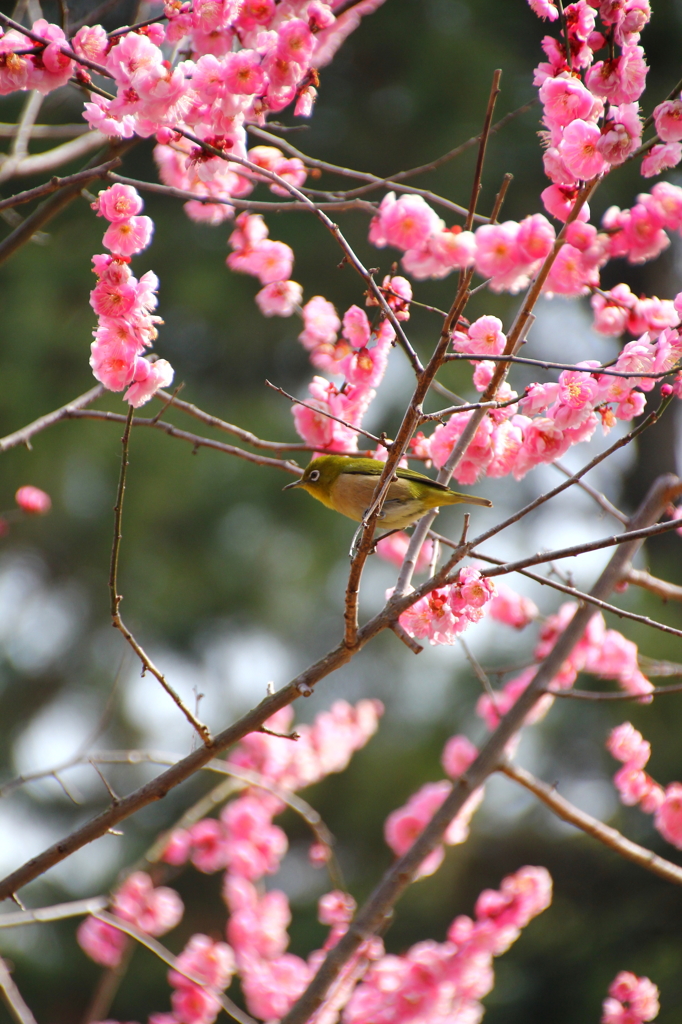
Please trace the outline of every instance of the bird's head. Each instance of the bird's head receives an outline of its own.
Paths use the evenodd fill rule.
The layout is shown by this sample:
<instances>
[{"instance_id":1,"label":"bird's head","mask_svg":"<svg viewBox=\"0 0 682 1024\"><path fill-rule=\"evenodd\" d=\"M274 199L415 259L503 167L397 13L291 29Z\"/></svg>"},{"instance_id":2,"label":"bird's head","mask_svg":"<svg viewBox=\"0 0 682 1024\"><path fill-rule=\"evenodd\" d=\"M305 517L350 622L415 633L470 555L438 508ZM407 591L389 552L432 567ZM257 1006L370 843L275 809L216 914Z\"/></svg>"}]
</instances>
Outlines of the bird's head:
<instances>
[{"instance_id":1,"label":"bird's head","mask_svg":"<svg viewBox=\"0 0 682 1024\"><path fill-rule=\"evenodd\" d=\"M344 456L325 455L311 461L299 479L285 486L283 490L298 488L304 489L313 496L324 502L329 499L330 489L341 472L347 460Z\"/></svg>"}]
</instances>

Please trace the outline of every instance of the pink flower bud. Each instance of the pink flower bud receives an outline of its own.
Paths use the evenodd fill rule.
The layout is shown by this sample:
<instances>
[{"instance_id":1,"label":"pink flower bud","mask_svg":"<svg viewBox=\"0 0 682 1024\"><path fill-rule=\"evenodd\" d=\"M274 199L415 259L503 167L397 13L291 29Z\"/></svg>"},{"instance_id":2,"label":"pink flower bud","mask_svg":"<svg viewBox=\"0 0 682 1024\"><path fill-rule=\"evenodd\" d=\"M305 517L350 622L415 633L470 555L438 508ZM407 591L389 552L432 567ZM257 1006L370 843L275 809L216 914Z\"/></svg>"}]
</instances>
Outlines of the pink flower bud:
<instances>
[{"instance_id":1,"label":"pink flower bud","mask_svg":"<svg viewBox=\"0 0 682 1024\"><path fill-rule=\"evenodd\" d=\"M673 389L672 385L666 383L661 385L660 392L662 397L666 398L673 394Z\"/></svg>"},{"instance_id":2,"label":"pink flower bud","mask_svg":"<svg viewBox=\"0 0 682 1024\"><path fill-rule=\"evenodd\" d=\"M15 495L15 500L18 506L27 514L40 515L46 514L51 509L51 498L47 493L31 485L26 485L19 488Z\"/></svg>"}]
</instances>

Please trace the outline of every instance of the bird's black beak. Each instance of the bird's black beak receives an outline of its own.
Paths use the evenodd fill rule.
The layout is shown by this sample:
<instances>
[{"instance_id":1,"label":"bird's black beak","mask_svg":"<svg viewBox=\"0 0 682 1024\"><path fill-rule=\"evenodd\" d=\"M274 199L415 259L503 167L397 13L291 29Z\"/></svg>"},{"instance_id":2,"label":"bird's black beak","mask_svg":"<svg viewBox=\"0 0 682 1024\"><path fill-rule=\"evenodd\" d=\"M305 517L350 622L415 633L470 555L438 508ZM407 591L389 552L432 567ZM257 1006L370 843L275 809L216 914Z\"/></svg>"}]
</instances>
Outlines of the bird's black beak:
<instances>
[{"instance_id":1,"label":"bird's black beak","mask_svg":"<svg viewBox=\"0 0 682 1024\"><path fill-rule=\"evenodd\" d=\"M300 478L284 486L282 490L284 491L300 486L301 482L301 478Z\"/></svg>"}]
</instances>

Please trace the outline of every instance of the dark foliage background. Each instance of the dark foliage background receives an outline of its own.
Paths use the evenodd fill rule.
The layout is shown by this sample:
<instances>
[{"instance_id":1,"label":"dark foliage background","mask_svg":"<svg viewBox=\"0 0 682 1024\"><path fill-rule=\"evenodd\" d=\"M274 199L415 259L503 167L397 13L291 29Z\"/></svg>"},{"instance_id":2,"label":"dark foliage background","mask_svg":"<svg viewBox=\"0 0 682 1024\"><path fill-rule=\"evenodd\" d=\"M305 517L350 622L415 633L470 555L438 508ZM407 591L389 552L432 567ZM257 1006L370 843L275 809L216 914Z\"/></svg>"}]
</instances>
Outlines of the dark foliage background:
<instances>
[{"instance_id":1,"label":"dark foliage background","mask_svg":"<svg viewBox=\"0 0 682 1024\"><path fill-rule=\"evenodd\" d=\"M190 700L193 684L206 692L205 714L215 728L260 699L271 674L278 686L337 640L350 524L300 495L281 495L282 474L139 430L133 436L121 569L124 616ZM118 687L97 748L163 744L150 723L160 713L160 699L130 661L108 625L107 575L120 447L118 426L71 421L36 437L31 451L16 448L3 456L0 507L10 508L16 487L29 482L49 491L55 503L50 518L23 521L4 539L0 567L0 725L2 778L51 760L61 740L75 750L101 716L118 678ZM682 1011L682 893L560 826L504 782L495 782L468 844L449 851L440 873L413 886L399 906L385 942L393 952L429 936L440 941L455 914L471 912L476 895L525 863L546 865L555 879L555 902L497 964L497 985L486 1003L488 1024L596 1023L607 985L621 968L648 975L662 988L661 1024L678 1022ZM503 68L499 116L533 98L532 74L544 28L520 0L389 0L352 36L323 76L318 110L295 144L325 159L384 174L433 158L479 131L493 68ZM146 197L157 230L152 247L134 262L136 274L153 267L161 279L159 353L172 361L185 398L268 439L295 439L288 403L264 387L264 377L300 394L311 374L294 320L262 319L253 303L257 283L225 270L227 224L215 230L189 223L179 205ZM391 860L381 834L384 817L422 783L443 776L438 760L444 739L458 730L483 737L473 711L479 687L457 649L414 658L391 637L383 637L296 712L304 720L336 697L380 696L388 706L382 730L346 771L306 793L338 838L340 858L352 893L362 901ZM5 434L89 388L90 256L101 249L102 225L83 199L50 225L46 244L29 244L0 269L2 304L0 431ZM630 717L653 743L652 774L663 784L682 777L680 697L645 706L561 704L522 749L540 775L602 807L617 827L674 859L643 814L617 807L607 782L616 767L602 747L609 727ZM0 934L0 943L39 1022L78 1022L100 972L76 946L73 922ZM125 825L122 839L106 838L81 855L74 874L54 872L22 894L30 907L105 891L128 864L208 786L198 779ZM103 805L107 794L91 779L77 808L50 785L25 787L0 822L0 845L9 869ZM271 234L295 247L295 280L343 308L361 300L361 286L324 230L301 213L269 217ZM515 174L504 215L515 219L537 210L542 181L536 106L491 141L480 208L489 208L504 171ZM314 906L325 882L306 863L304 826L292 817L283 819L293 846L282 879L294 906L291 949L304 956L322 940ZM643 39L651 65L646 113L679 78L682 5L678 0L654 0L654 18ZM631 510L656 472L675 469L676 426L673 415L648 435L612 485L612 497ZM174 880L189 910L167 944L178 951L194 930L219 936L226 920L217 880L189 871ZM137 1021L169 1004L162 964L139 949L109 1016ZM653 266L608 268L607 286L625 278L633 289L670 297L681 288L673 249ZM468 202L474 156L472 151L422 180L452 200ZM534 640L490 631L479 657L490 667L528 658ZM627 207L646 186L632 166L609 178L594 203L596 216L612 202ZM396 254L368 247L366 215L347 214L342 225L364 260L386 272ZM679 640L629 625L625 631L650 656L682 662ZM651 569L682 583L678 537L650 545ZM408 385L399 371L386 385L378 426L392 432ZM81 98L62 94L47 99L40 120L75 120ZM623 598L631 607L680 625L680 610L632 592ZM501 480L486 485L495 502L517 503L538 483ZM418 351L428 354L439 324L417 312L408 326ZM134 177L154 178L150 143L141 143L126 158L125 172ZM516 300L482 294L472 304L472 313L495 312L508 320ZM419 286L421 300L448 306L453 279ZM390 580L386 569L372 567L367 610ZM143 773L123 768L110 774L117 788L129 789ZM467 387L467 370L450 368L444 378L455 389ZM542 591L533 595L546 614L558 607L557 595ZM2 120L13 120L19 104L11 97L0 102ZM165 746L186 751L191 738L176 730ZM121 410L120 396L111 396L98 407ZM526 545L549 543L530 532Z\"/></svg>"}]
</instances>

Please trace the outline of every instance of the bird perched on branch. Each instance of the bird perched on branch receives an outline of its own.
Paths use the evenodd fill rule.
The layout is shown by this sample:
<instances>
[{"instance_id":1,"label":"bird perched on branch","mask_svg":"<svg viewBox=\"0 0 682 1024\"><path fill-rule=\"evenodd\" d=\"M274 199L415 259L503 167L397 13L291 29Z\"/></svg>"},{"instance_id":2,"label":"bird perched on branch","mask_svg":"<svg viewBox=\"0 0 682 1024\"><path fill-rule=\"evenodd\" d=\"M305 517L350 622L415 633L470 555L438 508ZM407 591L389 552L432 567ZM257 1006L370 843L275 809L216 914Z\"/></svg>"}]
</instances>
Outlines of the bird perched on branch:
<instances>
[{"instance_id":1,"label":"bird perched on branch","mask_svg":"<svg viewBox=\"0 0 682 1024\"><path fill-rule=\"evenodd\" d=\"M335 455L324 455L311 461L299 479L285 486L283 490L302 488L325 505L360 523L370 506L380 476L384 468L384 462L370 458ZM466 503L492 508L492 502L485 498L456 492L424 475L409 469L397 468L389 485L379 518L380 526L391 530L404 528L414 523L431 509L447 505Z\"/></svg>"}]
</instances>

